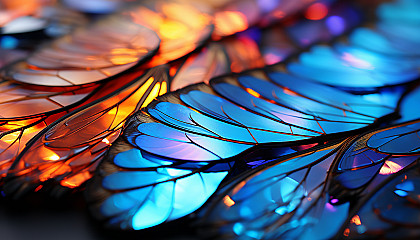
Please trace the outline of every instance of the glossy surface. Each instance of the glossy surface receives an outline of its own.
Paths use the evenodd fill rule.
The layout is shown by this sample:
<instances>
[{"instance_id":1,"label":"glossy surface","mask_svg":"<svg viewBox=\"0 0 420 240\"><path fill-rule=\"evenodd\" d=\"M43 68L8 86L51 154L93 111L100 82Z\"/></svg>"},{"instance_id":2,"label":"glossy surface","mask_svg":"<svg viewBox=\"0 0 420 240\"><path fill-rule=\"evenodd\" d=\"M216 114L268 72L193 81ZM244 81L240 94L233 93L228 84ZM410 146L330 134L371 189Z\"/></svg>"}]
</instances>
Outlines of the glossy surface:
<instances>
[{"instance_id":1,"label":"glossy surface","mask_svg":"<svg viewBox=\"0 0 420 240\"><path fill-rule=\"evenodd\" d=\"M310 140L318 136L360 129L374 122L378 118L392 113L394 108L370 103L356 96L331 88L316 84L278 72L272 72L267 75L268 79L252 77L248 75L239 77L228 77L212 80L210 84L214 90L204 85L199 85L185 89L180 95L168 96L148 107L147 111L148 115L140 113L138 126L133 125L134 131L126 136L131 143L148 152L171 158L198 161L210 161L232 157L254 146L265 143L277 143L286 144L301 140ZM310 91L297 87L306 85ZM330 93L321 96L315 92ZM254 75L265 73L256 71ZM334 100L326 96L335 96ZM339 96L340 102L334 101ZM342 101L349 102L343 105Z\"/></svg>"},{"instance_id":2,"label":"glossy surface","mask_svg":"<svg viewBox=\"0 0 420 240\"><path fill-rule=\"evenodd\" d=\"M68 188L74 188L78 187L91 177L99 161L111 144L118 137L126 119L135 111L151 102L155 97L166 92L167 84L167 76L164 68L157 68L149 71L143 77L133 74L131 82L121 82L121 86L115 86L116 90L83 108L69 114L55 122L35 137L26 147L23 153L19 155L8 173L9 183L5 187L6 191L17 192L34 190L48 180L52 180L58 185Z\"/></svg>"},{"instance_id":3,"label":"glossy surface","mask_svg":"<svg viewBox=\"0 0 420 240\"><path fill-rule=\"evenodd\" d=\"M211 22L211 16L209 16L205 7L198 4L184 3L177 1L150 1L135 7L124 13L130 17L133 22L152 29L159 37L161 41L158 54L148 63L146 67L152 67L172 61L184 56L194 50L210 37L213 30L213 26Z\"/></svg>"},{"instance_id":4,"label":"glossy surface","mask_svg":"<svg viewBox=\"0 0 420 240\"><path fill-rule=\"evenodd\" d=\"M274 164L265 168L260 168L238 179L232 183L209 202L209 206L200 213L200 225L203 229L203 234L208 236L216 233L219 238L228 239L281 239L285 238L304 239L310 236L316 236L321 240L332 236L339 226L340 217L330 218L324 215L346 211L348 206L332 207L323 211L316 211L315 208L322 209L328 202L328 197L322 193L326 183L327 172L334 158L334 145L301 153L289 158L281 158Z\"/></svg>"},{"instance_id":5,"label":"glossy surface","mask_svg":"<svg viewBox=\"0 0 420 240\"><path fill-rule=\"evenodd\" d=\"M37 210L40 203L73 201L83 209L89 207L94 217L110 231L98 227L103 239L202 239L315 239L380 237L389 238L418 238L417 164L420 152L418 103L419 35L419 1L405 0L383 3L379 1L279 1L275 0L161 1L119 1L88 0L71 2L71 7L84 13L59 7L70 3L63 1L53 1L55 11L41 15L33 11L19 13L0 30L0 65L4 66L0 88L0 193L7 198L22 198L23 202L3 201L0 205L7 208L10 202L18 206L19 211L7 219L25 215L29 208ZM47 225L49 230L61 229L36 218L28 228L24 220L19 229L36 233ZM63 38L47 40L69 32L78 24L84 27ZM72 236L64 233L55 234L51 231L43 239ZM46 202L45 194L63 198ZM107 16L124 4L121 12ZM0 9L0 26L4 19Z\"/></svg>"},{"instance_id":6,"label":"glossy surface","mask_svg":"<svg viewBox=\"0 0 420 240\"><path fill-rule=\"evenodd\" d=\"M102 20L91 26L85 28L79 29L70 35L54 41L49 45L38 50L22 63L18 63L8 69L7 74L11 80L33 85L52 86L59 86L63 87L68 86L82 85L100 81L129 69L146 58L152 56L159 46L159 39L154 32L142 26L133 23L121 15L118 15Z\"/></svg>"}]
</instances>

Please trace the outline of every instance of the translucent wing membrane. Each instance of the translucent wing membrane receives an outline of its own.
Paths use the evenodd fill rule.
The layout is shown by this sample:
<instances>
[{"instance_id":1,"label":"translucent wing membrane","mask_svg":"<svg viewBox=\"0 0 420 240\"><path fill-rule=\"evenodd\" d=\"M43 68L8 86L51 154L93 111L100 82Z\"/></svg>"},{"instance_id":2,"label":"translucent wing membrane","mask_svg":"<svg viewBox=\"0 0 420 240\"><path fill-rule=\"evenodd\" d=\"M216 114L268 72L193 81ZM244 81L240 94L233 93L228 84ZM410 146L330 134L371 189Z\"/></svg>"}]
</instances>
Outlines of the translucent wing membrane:
<instances>
[{"instance_id":1,"label":"translucent wing membrane","mask_svg":"<svg viewBox=\"0 0 420 240\"><path fill-rule=\"evenodd\" d=\"M19 154L30 139L49 124L67 113L77 105L80 106L93 100L89 93L98 86L82 88L76 91L72 91L64 90L59 92L39 91L26 88L20 85L14 84L3 80L0 84L0 106L2 110L0 117L0 138L1 150L0 155L1 163L1 177L5 176L7 171L15 158Z\"/></svg>"},{"instance_id":2,"label":"translucent wing membrane","mask_svg":"<svg viewBox=\"0 0 420 240\"><path fill-rule=\"evenodd\" d=\"M419 98L418 84L420 61L419 3L414 0L404 0L380 5L375 16L345 2L331 4L330 0L316 1L227 0L209 1L165 0L131 3L101 0L103 8L90 8L91 0L59 2L88 13L109 13L124 5L120 12L85 25L85 17L79 22L84 25L72 32L78 13L57 8L39 18L31 16L32 12L5 19L0 11L0 56L3 79L0 83L0 185L2 195L18 197L30 192L45 191L57 196L86 188L86 198L93 215L108 227L121 230L142 230L177 220L172 226L190 223L202 238L234 239L314 239L382 237L419 237L419 191L420 121L416 109ZM38 31L54 37L69 34L42 45L28 55L37 42L15 37L26 31L35 38ZM403 117L398 125L386 125L397 118L400 109ZM365 17L376 20L359 27ZM69 28L61 25L68 20Z\"/></svg>"},{"instance_id":3,"label":"translucent wing membrane","mask_svg":"<svg viewBox=\"0 0 420 240\"><path fill-rule=\"evenodd\" d=\"M368 199L360 204L349 218L347 222L338 236L342 238L360 239L375 238L398 239L402 237L416 239L420 234L420 227L418 218L420 214L419 203L420 183L419 167L417 163L416 165L398 174L377 188Z\"/></svg>"},{"instance_id":4,"label":"translucent wing membrane","mask_svg":"<svg viewBox=\"0 0 420 240\"><path fill-rule=\"evenodd\" d=\"M213 30L213 26L211 22L211 17L206 13L206 9L203 10L203 6L192 4L192 1L188 4L177 1L150 1L143 5L134 7L125 13L131 17L133 22L147 27L155 31L161 40L158 54L147 64L147 67L160 65L184 56L194 50L210 37Z\"/></svg>"},{"instance_id":5,"label":"translucent wing membrane","mask_svg":"<svg viewBox=\"0 0 420 240\"><path fill-rule=\"evenodd\" d=\"M379 237L394 238L418 236L417 192L418 178L417 162L420 154L412 150L420 146L420 141L408 138L419 132L418 121L415 121L366 133L336 149L337 145L324 148L320 146L300 152L276 160L258 168L240 178L234 180L219 190L217 195L211 199L199 214L200 218L199 223L203 236L210 236L225 239L281 239L285 238L302 239L312 238L319 239L330 239L337 234L354 238ZM381 147L389 151L377 152ZM340 148L338 154L333 153Z\"/></svg>"},{"instance_id":6,"label":"translucent wing membrane","mask_svg":"<svg viewBox=\"0 0 420 240\"><path fill-rule=\"evenodd\" d=\"M202 82L207 82L213 77L225 74L230 72L229 59L227 55L223 46L218 44L211 44L195 56L192 56L185 61L179 69L173 68L177 71L171 82L171 91L176 90L191 84Z\"/></svg>"},{"instance_id":7,"label":"translucent wing membrane","mask_svg":"<svg viewBox=\"0 0 420 240\"><path fill-rule=\"evenodd\" d=\"M208 83L208 80L213 77L231 72L240 72L250 69L260 68L267 64L273 64L281 62L300 50L301 42L306 42L304 46L312 44L321 39L327 41L331 40L334 36L348 30L360 22L360 18L357 12L349 5L347 9L339 5L337 6L332 6L330 10L330 16L324 20L316 21L302 20L288 24L271 26L263 29L255 28L251 28L242 32L231 38L227 38L223 39L218 42L213 42L199 53L190 57L178 68L172 67L176 75L171 84L171 90L175 90L190 84L202 82ZM340 30L334 29L338 27L331 24L330 17L335 17L340 19L342 23ZM290 38L287 33L291 34ZM311 30L308 34L308 29Z\"/></svg>"},{"instance_id":8,"label":"translucent wing membrane","mask_svg":"<svg viewBox=\"0 0 420 240\"><path fill-rule=\"evenodd\" d=\"M414 121L374 131L363 135L353 140L339 155L337 164L333 174L335 183L330 191L336 200L336 203L352 198L357 194L362 195L370 191L381 182L385 180L388 176L398 172L411 164L417 160L420 154L418 150L420 147L420 139L417 132L420 131L420 125L418 121Z\"/></svg>"},{"instance_id":9,"label":"translucent wing membrane","mask_svg":"<svg viewBox=\"0 0 420 240\"><path fill-rule=\"evenodd\" d=\"M295 1L271 1L251 0L239 1L224 1L216 8L217 10L214 16L215 28L214 37L217 38L234 34L245 30L250 27L257 25L266 25L270 23L278 21L286 17L294 14L298 11L303 9L309 5L307 2L299 0ZM327 1L314 1L317 2L329 2ZM326 8L326 4L322 6Z\"/></svg>"},{"instance_id":10,"label":"translucent wing membrane","mask_svg":"<svg viewBox=\"0 0 420 240\"><path fill-rule=\"evenodd\" d=\"M219 191L199 213L198 225L201 230L202 236L213 237L220 239L306 239L310 236L320 239L327 239L334 235L339 227L340 216L335 216L348 210L348 206L334 207L328 203L328 196L324 190L327 184L328 172L334 158L337 145L331 144L312 150L307 150L296 154L292 157L278 159L269 166L261 167L233 181Z\"/></svg>"},{"instance_id":11,"label":"translucent wing membrane","mask_svg":"<svg viewBox=\"0 0 420 240\"><path fill-rule=\"evenodd\" d=\"M202 84L187 88L162 98L148 107L144 112L138 115L139 122L138 126L133 125L132 130L127 137L132 144L149 152L171 158L198 161L208 161L233 157L256 145L278 142L282 145L299 141L310 140L318 136L363 128L375 122L377 118L393 113L393 107L383 106L368 102L357 96L316 84L279 72L254 71L246 74L215 79L210 82L212 88Z\"/></svg>"},{"instance_id":12,"label":"translucent wing membrane","mask_svg":"<svg viewBox=\"0 0 420 240\"><path fill-rule=\"evenodd\" d=\"M392 11L385 7L387 10L378 11L380 20L371 28L358 28L349 35L349 42L340 42L330 46L318 45L311 48L309 52L300 55L298 61L288 64L288 70L294 74L308 78L329 85L356 92L374 91L381 87L399 85L415 80L419 77L418 66L419 68L417 53L409 49L416 49L419 43L414 34L417 30L416 24L401 24L401 20L392 18L389 13L383 13L383 11ZM343 18L335 16L331 16L325 20L327 26L333 32L347 25L349 22L344 23ZM395 15L399 16L397 9ZM314 27L309 28L314 31Z\"/></svg>"},{"instance_id":13,"label":"translucent wing membrane","mask_svg":"<svg viewBox=\"0 0 420 240\"><path fill-rule=\"evenodd\" d=\"M93 202L91 208L96 217L105 220L107 225L114 228L138 230L155 226L164 222L180 218L193 212L204 204L207 199L212 195L229 170L229 164L217 164L197 163L189 164L173 162L166 159L150 155L133 147L121 139L114 144L109 154L101 165L99 171L99 175L89 187L89 200Z\"/></svg>"},{"instance_id":14,"label":"translucent wing membrane","mask_svg":"<svg viewBox=\"0 0 420 240\"><path fill-rule=\"evenodd\" d=\"M122 78L119 84L111 83L104 86L104 94L109 93L100 99L63 117L49 126L32 139L23 152L17 158L9 172L8 181L5 187L5 191L19 194L26 191L39 190L49 180L67 188L76 188L90 178L100 159L113 141L118 137L126 119L141 107L145 106L157 96L167 91L167 74L163 68L156 68L139 77L139 73L134 73L126 77L125 82Z\"/></svg>"},{"instance_id":15,"label":"translucent wing membrane","mask_svg":"<svg viewBox=\"0 0 420 240\"><path fill-rule=\"evenodd\" d=\"M33 85L52 86L71 86L87 84L103 80L124 71L142 61L146 58L152 56L159 46L159 39L154 32L144 27L131 22L130 20L120 15L117 15L98 22L88 27L79 29L72 34L54 41L50 44L41 48L23 62L15 64L8 69L6 74L11 80Z\"/></svg>"},{"instance_id":16,"label":"translucent wing membrane","mask_svg":"<svg viewBox=\"0 0 420 240\"><path fill-rule=\"evenodd\" d=\"M281 151L281 146L295 146L302 142L313 143L326 141L316 137L360 129L377 122L378 118L393 113L393 107L383 106L368 102L358 96L314 83L276 71L257 70L241 75L232 75L210 81L210 85L197 84L160 97L146 108L132 117L123 135L129 141L120 140L101 167L100 175L89 188L89 194L95 214L99 219L106 219L108 225L125 229L139 229L146 228L187 215L199 208L214 191L231 168L230 159L240 166L249 163L248 168L267 162L274 161L280 156L294 151ZM274 147L279 151L254 152L255 148L260 145ZM191 192L184 192L183 182L190 182ZM189 196L196 191L202 195L193 201ZM183 210L177 209L177 205L188 206ZM242 161L234 160L240 156ZM308 89L302 89L307 83ZM258 156L256 161L252 156ZM202 181L191 180L196 178ZM321 92L326 94L317 95Z\"/></svg>"}]
</instances>

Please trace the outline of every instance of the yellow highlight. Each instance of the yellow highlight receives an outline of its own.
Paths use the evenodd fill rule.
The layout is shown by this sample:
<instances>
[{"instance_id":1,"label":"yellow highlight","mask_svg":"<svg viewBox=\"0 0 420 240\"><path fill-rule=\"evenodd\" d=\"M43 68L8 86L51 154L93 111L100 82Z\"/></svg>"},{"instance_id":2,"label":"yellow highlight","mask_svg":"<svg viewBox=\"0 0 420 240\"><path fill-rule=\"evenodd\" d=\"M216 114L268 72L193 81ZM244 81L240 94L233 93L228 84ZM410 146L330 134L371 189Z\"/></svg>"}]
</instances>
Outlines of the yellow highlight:
<instances>
[{"instance_id":1,"label":"yellow highlight","mask_svg":"<svg viewBox=\"0 0 420 240\"><path fill-rule=\"evenodd\" d=\"M56 161L60 159L60 157L56 154L54 153L50 155L50 156L42 158L45 160L52 161Z\"/></svg>"},{"instance_id":2,"label":"yellow highlight","mask_svg":"<svg viewBox=\"0 0 420 240\"><path fill-rule=\"evenodd\" d=\"M179 22L169 20L165 20L159 27L159 31L160 35L161 36L168 39L178 39L183 38L187 33L188 35L188 28L183 24Z\"/></svg>"},{"instance_id":3,"label":"yellow highlight","mask_svg":"<svg viewBox=\"0 0 420 240\"><path fill-rule=\"evenodd\" d=\"M236 203L229 197L231 196L226 195L223 199L224 204L228 207L230 207L234 205Z\"/></svg>"},{"instance_id":4,"label":"yellow highlight","mask_svg":"<svg viewBox=\"0 0 420 240\"><path fill-rule=\"evenodd\" d=\"M357 215L355 215L351 220L350 222L355 224L356 225L361 225L361 221L359 216Z\"/></svg>"},{"instance_id":5,"label":"yellow highlight","mask_svg":"<svg viewBox=\"0 0 420 240\"><path fill-rule=\"evenodd\" d=\"M246 30L248 26L247 20L243 13L234 11L226 11L224 12L220 12L215 14L215 20L216 32L217 32L221 35L229 35Z\"/></svg>"},{"instance_id":6,"label":"yellow highlight","mask_svg":"<svg viewBox=\"0 0 420 240\"><path fill-rule=\"evenodd\" d=\"M13 132L6 135L1 138L2 141L6 143L10 144L16 141L20 134L20 131L15 131L17 132Z\"/></svg>"},{"instance_id":7,"label":"yellow highlight","mask_svg":"<svg viewBox=\"0 0 420 240\"><path fill-rule=\"evenodd\" d=\"M118 106L118 110L117 112L117 108L114 108L109 111L108 114L116 116L112 120L111 118L112 124L110 128L111 129L115 129L116 127L119 128L124 122L129 115L132 114L136 107L139 102L154 81L154 77L150 77L147 81L128 98L124 101Z\"/></svg>"},{"instance_id":8,"label":"yellow highlight","mask_svg":"<svg viewBox=\"0 0 420 240\"><path fill-rule=\"evenodd\" d=\"M119 55L121 56L112 56L110 60L113 64L118 65L122 65L135 62L139 59L137 56L123 56Z\"/></svg>"},{"instance_id":9,"label":"yellow highlight","mask_svg":"<svg viewBox=\"0 0 420 240\"><path fill-rule=\"evenodd\" d=\"M167 83L166 82L162 82L160 90L159 95L160 96L166 93L167 91Z\"/></svg>"},{"instance_id":10,"label":"yellow highlight","mask_svg":"<svg viewBox=\"0 0 420 240\"><path fill-rule=\"evenodd\" d=\"M258 98L261 96L260 94L253 90L249 88L246 88L246 91L250 94Z\"/></svg>"},{"instance_id":11,"label":"yellow highlight","mask_svg":"<svg viewBox=\"0 0 420 240\"><path fill-rule=\"evenodd\" d=\"M161 83L156 83L155 85L148 96L147 97L143 103L141 107L142 107L142 108L147 106L151 102L158 96L159 96L160 84Z\"/></svg>"},{"instance_id":12,"label":"yellow highlight","mask_svg":"<svg viewBox=\"0 0 420 240\"><path fill-rule=\"evenodd\" d=\"M133 49L125 48L114 48L116 49L112 49L111 52L112 55L120 55L118 54L123 55L121 54L130 55L137 55L137 50Z\"/></svg>"}]
</instances>

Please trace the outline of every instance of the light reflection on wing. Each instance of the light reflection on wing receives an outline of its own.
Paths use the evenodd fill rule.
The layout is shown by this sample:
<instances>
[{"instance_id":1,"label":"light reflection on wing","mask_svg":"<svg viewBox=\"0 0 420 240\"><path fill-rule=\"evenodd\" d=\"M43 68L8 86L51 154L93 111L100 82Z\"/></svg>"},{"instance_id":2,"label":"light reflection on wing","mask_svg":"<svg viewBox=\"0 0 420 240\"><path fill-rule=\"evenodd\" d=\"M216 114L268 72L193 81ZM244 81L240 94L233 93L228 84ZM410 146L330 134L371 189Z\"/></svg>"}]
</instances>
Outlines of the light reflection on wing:
<instances>
[{"instance_id":1,"label":"light reflection on wing","mask_svg":"<svg viewBox=\"0 0 420 240\"><path fill-rule=\"evenodd\" d=\"M127 118L134 112L150 103L154 98L166 92L167 84L167 74L163 67L149 70L144 76L138 77L139 73L131 75L131 82L123 81L121 87L112 82L104 86L104 90L101 94L105 96L98 100L63 117L40 133L27 145L25 150L20 154L9 172L9 180L5 187L6 191L19 194L36 189L40 189L47 180L53 181L66 188L77 188L91 177L99 161L111 144L118 136Z\"/></svg>"},{"instance_id":2,"label":"light reflection on wing","mask_svg":"<svg viewBox=\"0 0 420 240\"><path fill-rule=\"evenodd\" d=\"M138 63L151 56L157 49L159 45L159 39L154 32L144 27L131 22L123 16L118 15L105 19L85 28L81 28L68 36L55 40L50 44L39 49L23 62L15 64L7 69L6 73L7 77L11 80L33 85L67 87L87 84L103 80L122 72L132 67Z\"/></svg>"},{"instance_id":3,"label":"light reflection on wing","mask_svg":"<svg viewBox=\"0 0 420 240\"><path fill-rule=\"evenodd\" d=\"M340 226L339 222L345 220L338 217L332 218L331 214L337 214L347 211L348 206L328 207L328 196L324 192L328 176L328 172L333 161L338 144L331 144L295 154L291 157L281 158L267 166L261 167L233 181L219 191L199 213L200 218L197 224L201 229L202 235L226 239L304 239L312 235L324 239L331 237Z\"/></svg>"},{"instance_id":4,"label":"light reflection on wing","mask_svg":"<svg viewBox=\"0 0 420 240\"><path fill-rule=\"evenodd\" d=\"M211 22L211 16L207 14L203 6L190 3L188 4L175 1L150 1L143 5L134 7L125 13L131 17L133 22L149 28L156 32L161 41L158 53L151 61L147 63L145 67L152 67L167 63L182 57L191 52L204 43L210 36L213 30L213 26Z\"/></svg>"},{"instance_id":5,"label":"light reflection on wing","mask_svg":"<svg viewBox=\"0 0 420 240\"><path fill-rule=\"evenodd\" d=\"M417 38L418 34L418 24L415 19L408 20L402 9L409 9L410 14L417 11L416 3L401 2L395 4L395 10L392 4L385 4L379 8L377 15L379 20L369 28L365 27L359 27L349 34L348 41L340 41L332 46L316 45L307 52L300 55L298 61L289 63L287 67L291 73L328 85L354 92L362 93L380 91L381 88L402 85L417 79L420 75L418 70L419 62L419 54L417 50L420 43ZM348 19L332 15L325 20L326 27L332 32L351 23L351 16ZM310 34L306 31L309 37L303 37L303 44L317 34ZM311 31L316 31L316 28L304 25ZM294 36L292 27L289 31ZM296 34L300 37L305 34Z\"/></svg>"},{"instance_id":6,"label":"light reflection on wing","mask_svg":"<svg viewBox=\"0 0 420 240\"><path fill-rule=\"evenodd\" d=\"M419 121L412 121L414 122L405 123L364 134L356 138L345 147L338 156L337 164L333 171L334 181L335 183L330 191L331 195L336 199L335 203L339 204L343 201L353 198L356 195L363 196L391 175L397 173L417 160L419 156L420 140L417 132L420 130Z\"/></svg>"},{"instance_id":7,"label":"light reflection on wing","mask_svg":"<svg viewBox=\"0 0 420 240\"><path fill-rule=\"evenodd\" d=\"M396 239L400 237L414 239L420 237L419 213L420 176L418 169L419 167L417 163L416 165L397 174L373 190L366 200L358 204L347 220L337 237L355 239L378 238Z\"/></svg>"},{"instance_id":8,"label":"light reflection on wing","mask_svg":"<svg viewBox=\"0 0 420 240\"><path fill-rule=\"evenodd\" d=\"M134 145L149 152L171 158L187 160L204 161L230 158L256 145L267 143L278 143L282 145L302 140L311 140L318 136L360 129L376 122L378 118L393 113L393 108L374 103L370 103L358 96L353 95L279 72L270 72L266 75L264 71L257 70L251 73L214 79L210 83L211 87L203 84L192 86L161 98L149 106L145 111L138 114L137 123L133 123L128 139ZM196 155L192 152L201 152ZM185 152L191 153L185 156Z\"/></svg>"},{"instance_id":9,"label":"light reflection on wing","mask_svg":"<svg viewBox=\"0 0 420 240\"><path fill-rule=\"evenodd\" d=\"M92 101L92 94L90 94L97 86L81 88L75 91L63 90L58 92L52 91L45 91L29 89L17 84L14 84L3 80L0 84L0 106L2 110L0 117L0 142L1 148L0 157L1 161L0 174L1 178L5 176L14 159L22 150L29 140L48 125L69 112L77 106L81 106Z\"/></svg>"},{"instance_id":10,"label":"light reflection on wing","mask_svg":"<svg viewBox=\"0 0 420 240\"><path fill-rule=\"evenodd\" d=\"M140 150L132 147L123 140L119 140L112 147L109 154L100 167L100 175L96 177L88 189L88 199L92 202L91 209L97 218L106 220L106 224L110 227L120 229L132 229L137 230L152 227L162 223L180 218L193 212L204 204L227 174L230 165L224 164L209 164L205 163L185 164L175 162L147 154Z\"/></svg>"}]
</instances>

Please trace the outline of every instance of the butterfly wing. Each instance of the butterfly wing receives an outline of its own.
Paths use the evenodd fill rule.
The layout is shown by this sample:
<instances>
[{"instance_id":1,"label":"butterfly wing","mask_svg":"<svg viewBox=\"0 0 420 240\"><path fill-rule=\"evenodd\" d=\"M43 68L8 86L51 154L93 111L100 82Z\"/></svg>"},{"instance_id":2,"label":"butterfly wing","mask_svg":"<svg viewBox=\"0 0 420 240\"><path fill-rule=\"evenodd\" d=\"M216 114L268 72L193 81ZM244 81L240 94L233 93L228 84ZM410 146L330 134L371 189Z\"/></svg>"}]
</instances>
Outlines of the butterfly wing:
<instances>
[{"instance_id":1,"label":"butterfly wing","mask_svg":"<svg viewBox=\"0 0 420 240\"><path fill-rule=\"evenodd\" d=\"M216 237L222 239L283 239L288 238L303 239L314 234L322 239L330 238L340 226L337 222L341 219L329 217L335 212L342 212L347 210L348 206L324 208L325 204L328 204L328 196L325 192L329 170L335 155L337 144L330 144L326 146L320 146L281 158L271 164L259 167L241 177L232 181L218 192L201 210L198 214L200 218L197 224L204 236ZM330 229L319 229L313 226L319 226L320 222L328 225Z\"/></svg>"},{"instance_id":2,"label":"butterfly wing","mask_svg":"<svg viewBox=\"0 0 420 240\"><path fill-rule=\"evenodd\" d=\"M139 73L133 73L130 81L125 83L122 87L110 82L104 89L103 94L110 90L109 94L67 115L50 125L31 140L24 151L20 154L9 171L8 182L5 187L6 191L21 193L42 189L44 182L49 181L66 188L77 188L90 178L99 161L113 141L118 137L127 118L141 107L145 106L160 94L166 93L167 88L167 74L163 67L153 69L139 77ZM125 76L126 81L130 78Z\"/></svg>"},{"instance_id":3,"label":"butterfly wing","mask_svg":"<svg viewBox=\"0 0 420 240\"><path fill-rule=\"evenodd\" d=\"M418 148L420 147L420 141L417 133L420 129L420 124L417 120L412 122L401 124L364 134L356 138L346 147L339 153L337 164L333 172L334 180L335 183L330 190L330 194L335 198L337 203L353 198L357 195L360 197L367 194L376 186L387 179L391 175L395 174L415 162L419 156Z\"/></svg>"},{"instance_id":4,"label":"butterfly wing","mask_svg":"<svg viewBox=\"0 0 420 240\"><path fill-rule=\"evenodd\" d=\"M46 46L39 49L24 61L15 64L9 67L6 71L6 76L11 80L26 84L53 87L72 87L94 83L108 78L124 71L152 56L159 46L159 38L154 32L140 25L133 23L125 17L120 15L115 15L87 27L77 29L74 33L54 41Z\"/></svg>"},{"instance_id":5,"label":"butterfly wing","mask_svg":"<svg viewBox=\"0 0 420 240\"><path fill-rule=\"evenodd\" d=\"M399 172L379 186L362 202L357 206L350 216L337 236L340 237L348 237L355 239L378 238L378 237L391 239L394 238L406 238L415 239L420 235L419 214L419 209L420 177L418 169L418 163L416 165Z\"/></svg>"},{"instance_id":6,"label":"butterfly wing","mask_svg":"<svg viewBox=\"0 0 420 240\"><path fill-rule=\"evenodd\" d=\"M198 209L210 197L227 174L228 166L224 164L213 164L201 163L183 164L148 154L134 147L120 138L113 146L104 161L101 165L97 176L89 187L88 198L92 202L91 209L96 217L106 221L107 226L119 229L133 229L137 230L152 227L162 223L183 217Z\"/></svg>"},{"instance_id":7,"label":"butterfly wing","mask_svg":"<svg viewBox=\"0 0 420 240\"><path fill-rule=\"evenodd\" d=\"M32 137L53 122L66 114L77 106L81 106L94 100L93 93L98 86L84 87L75 91L66 90L58 91L35 90L18 84L14 84L4 80L0 82L0 105L2 109L2 113L0 117L0 136L1 150L0 154L1 164L1 177L5 176L13 161Z\"/></svg>"}]
</instances>

